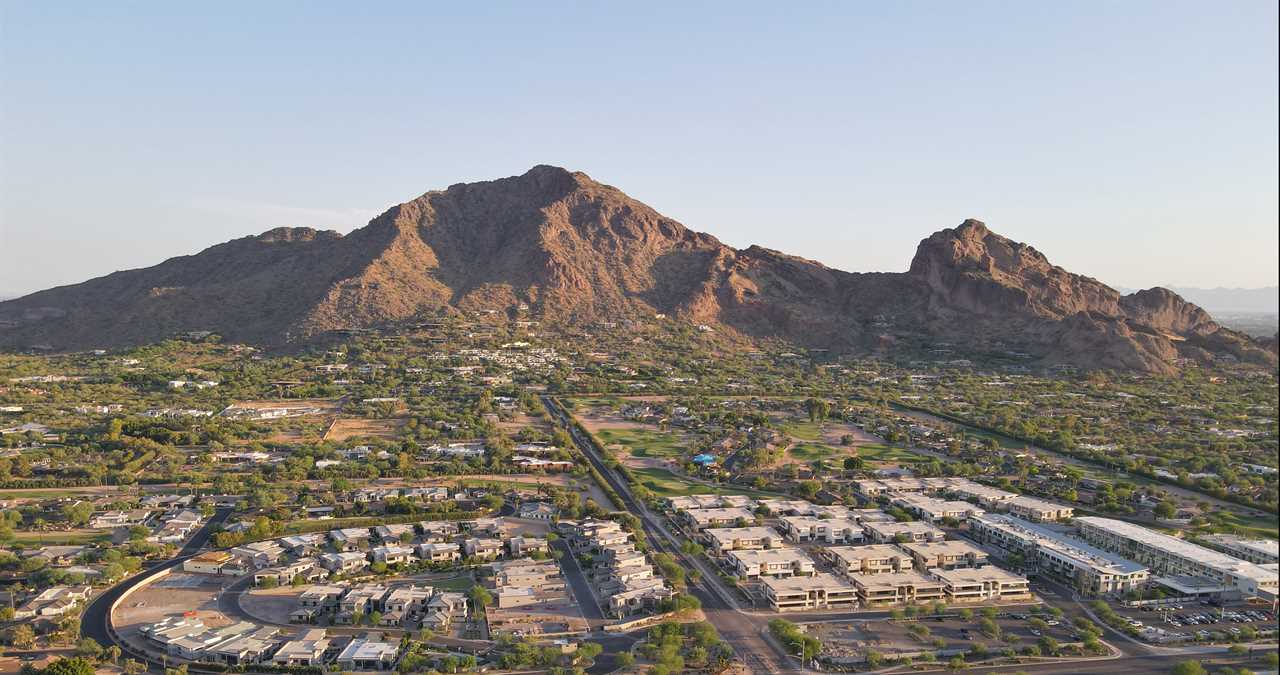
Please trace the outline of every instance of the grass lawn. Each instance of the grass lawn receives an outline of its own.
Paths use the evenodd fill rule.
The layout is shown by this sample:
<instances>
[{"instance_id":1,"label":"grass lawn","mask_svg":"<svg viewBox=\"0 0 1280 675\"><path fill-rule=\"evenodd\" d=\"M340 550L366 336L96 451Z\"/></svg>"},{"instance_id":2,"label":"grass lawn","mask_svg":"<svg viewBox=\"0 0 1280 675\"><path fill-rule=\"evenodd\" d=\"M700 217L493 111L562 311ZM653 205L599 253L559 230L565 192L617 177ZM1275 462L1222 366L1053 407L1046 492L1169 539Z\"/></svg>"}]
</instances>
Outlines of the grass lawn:
<instances>
[{"instance_id":1,"label":"grass lawn","mask_svg":"<svg viewBox=\"0 0 1280 675\"><path fill-rule=\"evenodd\" d=\"M800 421L795 420L784 423L781 428L783 432L799 440L808 441L819 441L822 437L822 424L818 422L814 422L806 420Z\"/></svg>"},{"instance_id":2,"label":"grass lawn","mask_svg":"<svg viewBox=\"0 0 1280 675\"><path fill-rule=\"evenodd\" d=\"M13 543L47 545L81 545L93 543L106 542L110 540L110 532L86 531L58 532L19 532L14 533Z\"/></svg>"},{"instance_id":3,"label":"grass lawn","mask_svg":"<svg viewBox=\"0 0 1280 675\"><path fill-rule=\"evenodd\" d=\"M806 461L829 459L839 454L843 454L840 450L826 445L814 443L801 443L789 448L789 454L794 458Z\"/></svg>"},{"instance_id":4,"label":"grass lawn","mask_svg":"<svg viewBox=\"0 0 1280 675\"><path fill-rule=\"evenodd\" d=\"M430 586L447 591L464 592L468 592L476 583L474 578L470 573L466 573L447 579L439 580L433 579L428 582Z\"/></svg>"},{"instance_id":5,"label":"grass lawn","mask_svg":"<svg viewBox=\"0 0 1280 675\"><path fill-rule=\"evenodd\" d=\"M738 487L720 487L716 488L686 480L666 469L656 468L632 469L640 483L656 495L664 497L675 496L705 494L722 494L745 495L753 497L776 497L780 494L760 491Z\"/></svg>"},{"instance_id":6,"label":"grass lawn","mask_svg":"<svg viewBox=\"0 0 1280 675\"><path fill-rule=\"evenodd\" d=\"M928 457L910 451L904 448L896 447L880 444L858 446L858 455L867 461L907 463L915 463L927 461Z\"/></svg>"},{"instance_id":7,"label":"grass lawn","mask_svg":"<svg viewBox=\"0 0 1280 675\"><path fill-rule=\"evenodd\" d=\"M594 434L604 446L623 445L633 457L678 457L683 455L686 449L680 437L674 433L655 431L644 429L603 429Z\"/></svg>"}]
</instances>

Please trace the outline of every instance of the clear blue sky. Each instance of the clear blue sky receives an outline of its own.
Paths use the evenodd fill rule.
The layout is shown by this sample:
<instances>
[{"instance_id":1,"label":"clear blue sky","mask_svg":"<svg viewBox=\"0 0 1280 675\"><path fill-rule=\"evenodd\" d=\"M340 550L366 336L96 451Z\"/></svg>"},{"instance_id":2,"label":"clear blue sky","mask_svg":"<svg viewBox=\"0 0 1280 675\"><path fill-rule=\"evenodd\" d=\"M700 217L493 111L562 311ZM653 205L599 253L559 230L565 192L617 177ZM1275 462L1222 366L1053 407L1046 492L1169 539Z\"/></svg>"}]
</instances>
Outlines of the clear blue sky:
<instances>
[{"instance_id":1,"label":"clear blue sky","mask_svg":"<svg viewBox=\"0 0 1280 675\"><path fill-rule=\"evenodd\" d=\"M1274 0L1214 2L831 2L784 9L785 3L632 3L437 3L195 3L2 2L0 6L0 294L24 292L140 266L279 225L349 230L391 205L451 183L512 175L544 162L583 171L739 248L755 242L853 271L904 271L920 238L972 216L1041 250L1057 263L1115 285L1263 286L1277 282L1277 9Z\"/></svg>"}]
</instances>

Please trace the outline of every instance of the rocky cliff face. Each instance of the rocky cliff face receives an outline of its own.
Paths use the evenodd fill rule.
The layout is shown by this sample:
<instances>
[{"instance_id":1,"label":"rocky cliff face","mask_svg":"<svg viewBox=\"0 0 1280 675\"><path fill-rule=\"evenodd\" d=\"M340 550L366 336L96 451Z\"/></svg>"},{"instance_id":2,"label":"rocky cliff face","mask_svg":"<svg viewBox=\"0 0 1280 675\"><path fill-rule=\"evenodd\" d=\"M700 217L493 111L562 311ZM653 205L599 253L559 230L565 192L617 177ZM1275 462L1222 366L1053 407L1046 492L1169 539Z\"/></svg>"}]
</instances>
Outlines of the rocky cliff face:
<instances>
[{"instance_id":1,"label":"rocky cliff face","mask_svg":"<svg viewBox=\"0 0 1280 675\"><path fill-rule=\"evenodd\" d=\"M806 345L858 352L880 350L902 338L947 341L963 349L987 351L1016 348L1044 361L1170 373L1181 359L1206 360L1217 354L1274 363L1274 354L1217 325L1205 312L1161 288L1124 296L1097 281L1053 266L1035 249L994 234L976 220L934 234L922 242L906 274L854 274L757 246L735 251L709 235L690 230L610 186L556 167L538 166L521 176L480 183L455 185L396 206L347 236L302 228L280 229L215 246L198 254L0 303L0 345L15 349L43 343L57 349L121 346L158 340L183 331L212 330L230 339L279 346L337 329L386 325L430 312L487 309L507 311L522 303L548 322L573 323L663 313L753 337L778 336Z\"/></svg>"}]
</instances>

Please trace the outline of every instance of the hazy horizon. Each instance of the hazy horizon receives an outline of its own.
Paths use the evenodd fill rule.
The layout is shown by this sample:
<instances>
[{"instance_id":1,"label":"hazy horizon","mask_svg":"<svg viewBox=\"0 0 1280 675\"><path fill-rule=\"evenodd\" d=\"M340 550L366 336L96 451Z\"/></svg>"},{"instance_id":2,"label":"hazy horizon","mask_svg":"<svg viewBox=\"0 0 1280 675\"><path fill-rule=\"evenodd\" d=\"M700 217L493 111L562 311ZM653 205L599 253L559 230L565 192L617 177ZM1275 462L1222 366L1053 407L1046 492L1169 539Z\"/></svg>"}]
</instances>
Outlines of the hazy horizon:
<instances>
[{"instance_id":1,"label":"hazy horizon","mask_svg":"<svg viewBox=\"0 0 1280 675\"><path fill-rule=\"evenodd\" d=\"M1219 4L1137 2L1120 5L903 4L789 9L760 5L647 8L501 5L480 10L397 5L374 16L340 7L221 5L216 8L0 5L0 294L21 294L139 267L284 225L350 231L387 207L449 184L517 175L542 162L583 172L739 249L757 243L853 272L905 271L920 239L972 216L1009 238L1033 245L1057 265L1120 287L1256 288L1274 286L1280 273L1277 194L1277 14L1274 2Z\"/></svg>"}]
</instances>

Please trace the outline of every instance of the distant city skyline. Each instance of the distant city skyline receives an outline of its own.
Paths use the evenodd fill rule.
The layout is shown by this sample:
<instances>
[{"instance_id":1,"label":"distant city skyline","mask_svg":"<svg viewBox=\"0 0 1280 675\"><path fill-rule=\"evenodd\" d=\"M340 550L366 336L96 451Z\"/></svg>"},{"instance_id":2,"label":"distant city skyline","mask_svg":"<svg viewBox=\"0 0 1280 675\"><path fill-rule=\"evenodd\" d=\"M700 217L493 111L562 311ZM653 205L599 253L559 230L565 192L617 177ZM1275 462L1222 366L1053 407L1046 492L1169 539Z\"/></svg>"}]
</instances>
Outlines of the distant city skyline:
<instances>
[{"instance_id":1,"label":"distant city skyline","mask_svg":"<svg viewBox=\"0 0 1280 675\"><path fill-rule=\"evenodd\" d=\"M0 295L18 295L141 266L283 225L349 231L394 204L453 183L505 177L544 162L583 172L739 249L755 243L853 272L905 271L920 239L971 217L1044 253L1053 263L1117 287L1267 288L1280 276L1276 4L1244 1L1214 5L1168 2L943 5L919 2L790 8L762 4L644 7L502 4L477 8L388 3L375 12L325 5L112 6L0 3Z\"/></svg>"}]
</instances>

